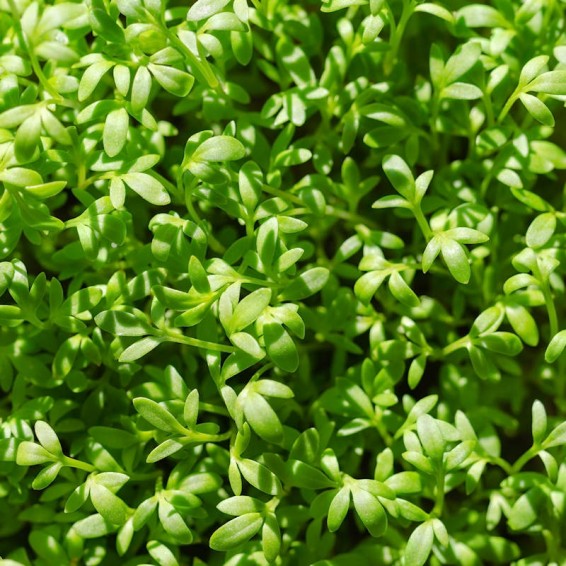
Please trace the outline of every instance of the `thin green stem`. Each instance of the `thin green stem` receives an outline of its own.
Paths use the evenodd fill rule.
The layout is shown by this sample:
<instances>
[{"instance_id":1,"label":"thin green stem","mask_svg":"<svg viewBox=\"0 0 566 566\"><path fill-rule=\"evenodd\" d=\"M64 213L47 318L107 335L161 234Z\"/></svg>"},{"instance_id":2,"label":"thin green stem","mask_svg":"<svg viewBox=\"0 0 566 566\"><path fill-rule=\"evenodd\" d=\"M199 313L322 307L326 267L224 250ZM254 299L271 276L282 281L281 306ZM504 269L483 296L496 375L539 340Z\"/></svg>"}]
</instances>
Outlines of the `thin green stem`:
<instances>
[{"instance_id":1,"label":"thin green stem","mask_svg":"<svg viewBox=\"0 0 566 566\"><path fill-rule=\"evenodd\" d=\"M26 51L32 66L34 72L44 90L51 95L53 103L61 105L73 107L73 104L62 98L56 90L50 85L32 48L29 44L23 32L18 15L19 13L14 0L8 0L8 3L13 14L15 15L14 24L16 28L16 32L20 41L22 49Z\"/></svg>"},{"instance_id":2,"label":"thin green stem","mask_svg":"<svg viewBox=\"0 0 566 566\"><path fill-rule=\"evenodd\" d=\"M520 472L524 465L538 454L541 448L533 446L523 454L519 458L513 465L511 468L511 473L514 474Z\"/></svg>"},{"instance_id":3,"label":"thin green stem","mask_svg":"<svg viewBox=\"0 0 566 566\"><path fill-rule=\"evenodd\" d=\"M445 476L443 466L439 466L436 476L435 499L434 507L431 514L437 517L441 517L443 511L445 491Z\"/></svg>"},{"instance_id":4,"label":"thin green stem","mask_svg":"<svg viewBox=\"0 0 566 566\"><path fill-rule=\"evenodd\" d=\"M492 127L495 123L495 119L493 107L490 96L488 94L484 94L483 98L482 98L486 112L487 121L488 123L488 127Z\"/></svg>"},{"instance_id":5,"label":"thin green stem","mask_svg":"<svg viewBox=\"0 0 566 566\"><path fill-rule=\"evenodd\" d=\"M380 408L376 406L375 409L375 415L372 421L374 426L378 433L381 437L386 446L389 447L393 444L393 438L389 433L382 420L383 412Z\"/></svg>"},{"instance_id":6,"label":"thin green stem","mask_svg":"<svg viewBox=\"0 0 566 566\"><path fill-rule=\"evenodd\" d=\"M214 252L222 255L227 249L215 238L207 227L194 206L192 193L197 181L195 177L188 186L184 188L183 175L183 171L181 170L178 176L177 185L177 192L182 195L184 191L185 201L185 205L191 218L206 234L208 243Z\"/></svg>"},{"instance_id":7,"label":"thin green stem","mask_svg":"<svg viewBox=\"0 0 566 566\"><path fill-rule=\"evenodd\" d=\"M85 471L90 473L96 471L96 468L90 464L67 456L63 456L62 463L66 466L71 467Z\"/></svg>"},{"instance_id":8,"label":"thin green stem","mask_svg":"<svg viewBox=\"0 0 566 566\"><path fill-rule=\"evenodd\" d=\"M555 336L559 330L559 325L557 311L548 282L549 281L544 280L541 286L544 298L546 309L548 314L550 329L550 333L551 337Z\"/></svg>"},{"instance_id":9,"label":"thin green stem","mask_svg":"<svg viewBox=\"0 0 566 566\"><path fill-rule=\"evenodd\" d=\"M371 220L359 214L339 209L329 205L327 205L325 211L325 215L327 215L342 219L356 224L360 223L372 229L377 229L378 227L376 223Z\"/></svg>"},{"instance_id":10,"label":"thin green stem","mask_svg":"<svg viewBox=\"0 0 566 566\"><path fill-rule=\"evenodd\" d=\"M512 475L513 471L511 465L503 459L499 457L495 457L489 456L489 462L490 464L499 466L508 476Z\"/></svg>"},{"instance_id":11,"label":"thin green stem","mask_svg":"<svg viewBox=\"0 0 566 566\"><path fill-rule=\"evenodd\" d=\"M208 63L201 61L179 38L166 24L163 19L158 19L148 12L147 13L148 17L153 20L156 25L160 27L169 40L171 44L175 47L185 56L187 64L200 81L207 83L209 87L222 91L218 79L212 70Z\"/></svg>"},{"instance_id":12,"label":"thin green stem","mask_svg":"<svg viewBox=\"0 0 566 566\"><path fill-rule=\"evenodd\" d=\"M511 96L510 96L499 115L497 120L499 123L502 122L518 98L519 94L516 89Z\"/></svg>"},{"instance_id":13,"label":"thin green stem","mask_svg":"<svg viewBox=\"0 0 566 566\"><path fill-rule=\"evenodd\" d=\"M232 353L236 351L235 347L202 340L196 338L190 337L175 333L172 331L168 331L165 338L168 341L182 344L205 350L218 351L216 352Z\"/></svg>"},{"instance_id":14,"label":"thin green stem","mask_svg":"<svg viewBox=\"0 0 566 566\"><path fill-rule=\"evenodd\" d=\"M262 187L262 191L272 195L273 196L279 197L287 201L292 202L300 206L304 205L303 201L297 196L292 193L288 192L272 187L268 185L264 184Z\"/></svg>"},{"instance_id":15,"label":"thin green stem","mask_svg":"<svg viewBox=\"0 0 566 566\"><path fill-rule=\"evenodd\" d=\"M215 435L191 431L188 431L187 437L190 442L199 442L203 443L208 442L221 442L229 439L232 435L232 429L224 433Z\"/></svg>"},{"instance_id":16,"label":"thin green stem","mask_svg":"<svg viewBox=\"0 0 566 566\"><path fill-rule=\"evenodd\" d=\"M413 213L418 224L423 234L427 241L427 242L431 240L433 236L433 233L421 209L420 205L414 205L412 208Z\"/></svg>"},{"instance_id":17,"label":"thin green stem","mask_svg":"<svg viewBox=\"0 0 566 566\"><path fill-rule=\"evenodd\" d=\"M439 357L440 359L460 349L467 347L468 343L469 343L470 339L468 335L467 335L455 341L443 348L440 352Z\"/></svg>"},{"instance_id":18,"label":"thin green stem","mask_svg":"<svg viewBox=\"0 0 566 566\"><path fill-rule=\"evenodd\" d=\"M407 25L414 11L416 3L412 0L403 0L403 6L401 16L397 24L395 24L393 16L391 12L389 13L390 17L390 23L392 36L390 42L390 49L385 58L384 63L384 71L386 75L389 75L392 71L397 58L400 45Z\"/></svg>"}]
</instances>

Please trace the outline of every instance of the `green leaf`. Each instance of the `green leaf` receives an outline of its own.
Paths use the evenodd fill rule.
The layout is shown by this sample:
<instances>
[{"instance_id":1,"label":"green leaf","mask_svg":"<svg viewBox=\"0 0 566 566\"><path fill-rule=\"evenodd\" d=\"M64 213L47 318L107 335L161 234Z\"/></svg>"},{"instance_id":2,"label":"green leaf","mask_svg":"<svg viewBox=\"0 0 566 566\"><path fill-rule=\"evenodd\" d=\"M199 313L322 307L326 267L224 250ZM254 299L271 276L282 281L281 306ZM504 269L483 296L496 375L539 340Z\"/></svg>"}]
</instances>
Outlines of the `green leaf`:
<instances>
[{"instance_id":1,"label":"green leaf","mask_svg":"<svg viewBox=\"0 0 566 566\"><path fill-rule=\"evenodd\" d=\"M185 445L177 440L173 439L167 439L151 451L147 457L146 462L149 463L154 463L180 451Z\"/></svg>"},{"instance_id":2,"label":"green leaf","mask_svg":"<svg viewBox=\"0 0 566 566\"><path fill-rule=\"evenodd\" d=\"M482 91L476 86L471 84L460 82L455 82L442 89L441 93L441 97L444 98L460 100L475 100L482 97Z\"/></svg>"},{"instance_id":3,"label":"green leaf","mask_svg":"<svg viewBox=\"0 0 566 566\"><path fill-rule=\"evenodd\" d=\"M546 449L561 445L566 444L566 422L563 422L554 428L547 437L542 444L544 449ZM19 455L19 449L18 452Z\"/></svg>"},{"instance_id":4,"label":"green leaf","mask_svg":"<svg viewBox=\"0 0 566 566\"><path fill-rule=\"evenodd\" d=\"M349 509L350 499L350 489L347 487L342 487L336 494L332 500L329 508L327 520L327 524L329 532L334 532L339 529L343 522Z\"/></svg>"},{"instance_id":5,"label":"green leaf","mask_svg":"<svg viewBox=\"0 0 566 566\"><path fill-rule=\"evenodd\" d=\"M554 95L566 95L566 71L562 70L557 70L555 71L546 72L539 75L525 87L526 91L542 92L542 93Z\"/></svg>"},{"instance_id":6,"label":"green leaf","mask_svg":"<svg viewBox=\"0 0 566 566\"><path fill-rule=\"evenodd\" d=\"M287 462L287 466L289 470L290 477L289 482L292 486L308 489L317 490L335 487L335 482L331 480L324 474L313 466L299 460L289 459Z\"/></svg>"},{"instance_id":7,"label":"green leaf","mask_svg":"<svg viewBox=\"0 0 566 566\"><path fill-rule=\"evenodd\" d=\"M141 502L137 508L133 516L133 524L136 531L142 528L147 522L151 516L155 511L157 507L158 502L157 497L153 496Z\"/></svg>"},{"instance_id":8,"label":"green leaf","mask_svg":"<svg viewBox=\"0 0 566 566\"><path fill-rule=\"evenodd\" d=\"M427 361L427 356L423 354L418 356L411 362L408 373L407 380L410 388L413 389L418 386L423 376L426 369Z\"/></svg>"},{"instance_id":9,"label":"green leaf","mask_svg":"<svg viewBox=\"0 0 566 566\"><path fill-rule=\"evenodd\" d=\"M296 301L304 299L320 291L326 284L329 277L329 273L328 269L321 267L314 267L300 274L298 278L294 279L282 292L279 297L282 300Z\"/></svg>"},{"instance_id":10,"label":"green leaf","mask_svg":"<svg viewBox=\"0 0 566 566\"><path fill-rule=\"evenodd\" d=\"M32 442L24 441L19 444L16 459L16 463L21 466L29 466L51 462L55 461L56 457L41 446Z\"/></svg>"},{"instance_id":11,"label":"green leaf","mask_svg":"<svg viewBox=\"0 0 566 566\"><path fill-rule=\"evenodd\" d=\"M458 48L455 53L448 60L444 68L443 77L445 84L452 84L470 70L479 60L481 53L481 49L479 43L474 41L469 41Z\"/></svg>"},{"instance_id":12,"label":"green leaf","mask_svg":"<svg viewBox=\"0 0 566 566\"><path fill-rule=\"evenodd\" d=\"M293 390L288 386L276 381L268 379L264 379L255 382L253 386L254 391L255 391L263 396L287 399L291 399L294 395Z\"/></svg>"},{"instance_id":13,"label":"green leaf","mask_svg":"<svg viewBox=\"0 0 566 566\"><path fill-rule=\"evenodd\" d=\"M151 63L148 63L148 69L163 89L172 94L179 97L186 97L191 90L195 81L193 76L183 71L181 71L173 67Z\"/></svg>"},{"instance_id":14,"label":"green leaf","mask_svg":"<svg viewBox=\"0 0 566 566\"><path fill-rule=\"evenodd\" d=\"M147 106L152 84L151 76L146 66L140 66L137 70L132 84L131 103L133 112L138 113Z\"/></svg>"},{"instance_id":15,"label":"green leaf","mask_svg":"<svg viewBox=\"0 0 566 566\"><path fill-rule=\"evenodd\" d=\"M443 234L446 237L457 241L462 244L478 244L483 243L489 240L489 237L481 231L469 228L461 227L453 229L444 231Z\"/></svg>"},{"instance_id":16,"label":"green leaf","mask_svg":"<svg viewBox=\"0 0 566 566\"><path fill-rule=\"evenodd\" d=\"M427 273L432 265L439 254L441 250L441 239L437 237L433 237L427 245L423 254L422 261L422 268L424 273Z\"/></svg>"},{"instance_id":17,"label":"green leaf","mask_svg":"<svg viewBox=\"0 0 566 566\"><path fill-rule=\"evenodd\" d=\"M554 335L547 347L545 354L545 360L549 363L553 363L561 356L563 352L566 347L566 328Z\"/></svg>"},{"instance_id":18,"label":"green leaf","mask_svg":"<svg viewBox=\"0 0 566 566\"><path fill-rule=\"evenodd\" d=\"M48 423L41 421L36 421L34 428L36 436L40 444L49 452L55 456L62 456L63 454L62 448L59 440L55 432Z\"/></svg>"},{"instance_id":19,"label":"green leaf","mask_svg":"<svg viewBox=\"0 0 566 566\"><path fill-rule=\"evenodd\" d=\"M158 505L158 514L161 525L167 533L183 544L190 544L193 539L193 534L183 519L181 515L170 502L165 499L161 499Z\"/></svg>"},{"instance_id":20,"label":"green leaf","mask_svg":"<svg viewBox=\"0 0 566 566\"><path fill-rule=\"evenodd\" d=\"M386 514L378 499L368 492L362 489L353 489L352 492L354 507L362 522L370 534L374 537L380 537L386 532L388 523Z\"/></svg>"},{"instance_id":21,"label":"green leaf","mask_svg":"<svg viewBox=\"0 0 566 566\"><path fill-rule=\"evenodd\" d=\"M57 477L60 471L64 464L57 462L43 468L35 478L32 483L32 488L36 490L41 490L47 488Z\"/></svg>"},{"instance_id":22,"label":"green leaf","mask_svg":"<svg viewBox=\"0 0 566 566\"><path fill-rule=\"evenodd\" d=\"M426 562L432 550L434 535L433 529L431 521L427 521L419 526L414 530L409 538L404 552L405 566L423 566Z\"/></svg>"},{"instance_id":23,"label":"green leaf","mask_svg":"<svg viewBox=\"0 0 566 566\"><path fill-rule=\"evenodd\" d=\"M420 441L427 455L438 461L442 459L446 445L446 441L436 420L428 414L422 414L417 420L417 429Z\"/></svg>"},{"instance_id":24,"label":"green leaf","mask_svg":"<svg viewBox=\"0 0 566 566\"><path fill-rule=\"evenodd\" d=\"M261 501L255 498L248 496L237 496L235 497L231 497L220 502L216 507L222 512L234 516L238 516L250 513L262 513L266 505Z\"/></svg>"},{"instance_id":25,"label":"green leaf","mask_svg":"<svg viewBox=\"0 0 566 566\"><path fill-rule=\"evenodd\" d=\"M526 241L528 246L536 249L542 247L548 242L555 232L557 220L555 212L546 212L537 216L530 225L526 234Z\"/></svg>"},{"instance_id":26,"label":"green leaf","mask_svg":"<svg viewBox=\"0 0 566 566\"><path fill-rule=\"evenodd\" d=\"M121 180L146 201L157 206L161 206L169 204L171 201L170 197L166 190L160 182L149 174L141 172L135 172L122 175Z\"/></svg>"},{"instance_id":27,"label":"green leaf","mask_svg":"<svg viewBox=\"0 0 566 566\"><path fill-rule=\"evenodd\" d=\"M73 528L79 536L86 539L102 537L116 529L115 526L99 514L95 514L78 521L73 526Z\"/></svg>"},{"instance_id":28,"label":"green leaf","mask_svg":"<svg viewBox=\"0 0 566 566\"><path fill-rule=\"evenodd\" d=\"M265 351L261 347L258 342L251 334L244 332L238 332L230 334L229 338L233 345L235 346L247 355L252 357L258 360L261 359L265 356Z\"/></svg>"},{"instance_id":29,"label":"green leaf","mask_svg":"<svg viewBox=\"0 0 566 566\"><path fill-rule=\"evenodd\" d=\"M147 322L143 313L139 312L132 313L126 311L108 310L100 313L95 317L95 321L98 326L105 331L117 336L144 336L152 332L151 326Z\"/></svg>"},{"instance_id":30,"label":"green leaf","mask_svg":"<svg viewBox=\"0 0 566 566\"><path fill-rule=\"evenodd\" d=\"M133 399L133 403L136 410L144 419L157 428L166 432L177 432L184 434L185 430L170 412L161 405L150 399L140 397Z\"/></svg>"},{"instance_id":31,"label":"green leaf","mask_svg":"<svg viewBox=\"0 0 566 566\"><path fill-rule=\"evenodd\" d=\"M519 97L529 114L536 120L544 125L552 127L555 125L555 120L553 114L545 104L537 97L526 93L521 93Z\"/></svg>"},{"instance_id":32,"label":"green leaf","mask_svg":"<svg viewBox=\"0 0 566 566\"><path fill-rule=\"evenodd\" d=\"M197 0L190 8L187 14L187 19L190 21L198 21L209 18L211 16L221 11L229 2L229 0Z\"/></svg>"},{"instance_id":33,"label":"green leaf","mask_svg":"<svg viewBox=\"0 0 566 566\"><path fill-rule=\"evenodd\" d=\"M191 280L191 283L197 292L204 294L209 293L211 289L207 273L201 263L196 256L192 255L189 261L189 276Z\"/></svg>"},{"instance_id":34,"label":"green leaf","mask_svg":"<svg viewBox=\"0 0 566 566\"><path fill-rule=\"evenodd\" d=\"M42 559L49 563L64 564L70 562L62 546L55 536L46 530L33 529L29 536L29 543L35 553ZM2 560L2 564L8 562L12 562L8 560ZM14 562L13 566L21 564L18 562Z\"/></svg>"},{"instance_id":35,"label":"green leaf","mask_svg":"<svg viewBox=\"0 0 566 566\"><path fill-rule=\"evenodd\" d=\"M539 339L539 331L535 320L526 308L518 304L512 304L505 307L505 313L510 324L514 331L521 339L525 343L530 346L537 346Z\"/></svg>"},{"instance_id":36,"label":"green leaf","mask_svg":"<svg viewBox=\"0 0 566 566\"><path fill-rule=\"evenodd\" d=\"M190 429L195 427L197 420L199 408L199 393L198 389L193 389L186 398L184 406L183 416L186 426Z\"/></svg>"},{"instance_id":37,"label":"green leaf","mask_svg":"<svg viewBox=\"0 0 566 566\"><path fill-rule=\"evenodd\" d=\"M461 244L451 239L444 239L441 244L441 250L442 256L453 278L460 283L465 284L469 282L471 271L467 255Z\"/></svg>"},{"instance_id":38,"label":"green leaf","mask_svg":"<svg viewBox=\"0 0 566 566\"><path fill-rule=\"evenodd\" d=\"M270 303L272 294L271 289L263 288L252 292L238 303L229 322L229 327L230 333L241 331L257 320L257 319Z\"/></svg>"},{"instance_id":39,"label":"green leaf","mask_svg":"<svg viewBox=\"0 0 566 566\"><path fill-rule=\"evenodd\" d=\"M299 358L296 346L293 340L281 324L275 322L271 322L263 325L263 334L266 350L271 360L280 368L287 372L292 373L298 369L299 363Z\"/></svg>"},{"instance_id":40,"label":"green leaf","mask_svg":"<svg viewBox=\"0 0 566 566\"><path fill-rule=\"evenodd\" d=\"M446 453L445 465L447 471L451 471L459 467L472 453L476 444L476 440L464 440L464 441L455 446L453 449Z\"/></svg>"},{"instance_id":41,"label":"green leaf","mask_svg":"<svg viewBox=\"0 0 566 566\"><path fill-rule=\"evenodd\" d=\"M259 513L248 513L230 521L219 528L211 535L209 543L210 548L216 551L227 551L237 547L252 538L261 529L263 522L263 516Z\"/></svg>"},{"instance_id":42,"label":"green leaf","mask_svg":"<svg viewBox=\"0 0 566 566\"><path fill-rule=\"evenodd\" d=\"M522 530L527 528L536 521L539 515L539 510L543 499L543 495L537 486L519 497L510 510L508 523L510 528L514 530Z\"/></svg>"},{"instance_id":43,"label":"green leaf","mask_svg":"<svg viewBox=\"0 0 566 566\"><path fill-rule=\"evenodd\" d=\"M119 108L109 113L104 123L103 138L104 151L111 157L118 155L122 150L126 144L129 126L129 117L127 111L123 108Z\"/></svg>"},{"instance_id":44,"label":"green leaf","mask_svg":"<svg viewBox=\"0 0 566 566\"><path fill-rule=\"evenodd\" d=\"M539 75L546 66L548 62L549 58L547 55L539 55L529 60L522 68L519 80L519 85L526 85Z\"/></svg>"},{"instance_id":45,"label":"green leaf","mask_svg":"<svg viewBox=\"0 0 566 566\"><path fill-rule=\"evenodd\" d=\"M90 490L90 496L94 507L103 518L110 523L121 525L126 521L128 512L126 504L118 497L112 493L109 489L95 481L92 484Z\"/></svg>"},{"instance_id":46,"label":"green leaf","mask_svg":"<svg viewBox=\"0 0 566 566\"><path fill-rule=\"evenodd\" d=\"M493 6L480 4L470 4L465 6L456 13L456 19L462 19L467 27L474 28L478 27L499 28L503 28L507 27L508 23L503 14Z\"/></svg>"},{"instance_id":47,"label":"green leaf","mask_svg":"<svg viewBox=\"0 0 566 566\"><path fill-rule=\"evenodd\" d=\"M149 554L160 566L179 566L179 563L176 558L175 555L168 546L156 540L153 540L148 542L146 546Z\"/></svg>"},{"instance_id":48,"label":"green leaf","mask_svg":"<svg viewBox=\"0 0 566 566\"><path fill-rule=\"evenodd\" d=\"M198 146L197 150L193 153L192 160L197 161L213 162L230 161L242 159L246 153L245 149L241 142L234 138L229 136L215 136L208 139Z\"/></svg>"},{"instance_id":49,"label":"green leaf","mask_svg":"<svg viewBox=\"0 0 566 566\"><path fill-rule=\"evenodd\" d=\"M500 305L496 305L487 308L474 320L471 332L472 335L478 335L489 334L496 331L504 320L505 312Z\"/></svg>"},{"instance_id":50,"label":"green leaf","mask_svg":"<svg viewBox=\"0 0 566 566\"><path fill-rule=\"evenodd\" d=\"M389 289L394 297L403 304L409 307L417 307L421 304L419 298L403 279L399 272L395 271L391 275L388 282Z\"/></svg>"},{"instance_id":51,"label":"green leaf","mask_svg":"<svg viewBox=\"0 0 566 566\"><path fill-rule=\"evenodd\" d=\"M279 226L276 218L270 218L269 220L262 224L258 230L256 238L256 248L260 259L265 268L269 268L273 262L275 253L277 248L278 232Z\"/></svg>"},{"instance_id":52,"label":"green leaf","mask_svg":"<svg viewBox=\"0 0 566 566\"><path fill-rule=\"evenodd\" d=\"M277 476L262 464L253 460L244 458L237 461L238 468L246 481L256 488L265 493L272 495L280 495L282 488L280 481Z\"/></svg>"},{"instance_id":53,"label":"green leaf","mask_svg":"<svg viewBox=\"0 0 566 566\"><path fill-rule=\"evenodd\" d=\"M482 337L476 342L481 345L481 346L491 351L508 356L514 356L522 351L523 347L519 338L514 334L507 332L495 332Z\"/></svg>"},{"instance_id":54,"label":"green leaf","mask_svg":"<svg viewBox=\"0 0 566 566\"><path fill-rule=\"evenodd\" d=\"M414 201L416 196L415 189L415 180L407 164L400 156L394 155L389 155L383 158L382 166L387 177L395 189L399 194L410 202Z\"/></svg>"},{"instance_id":55,"label":"green leaf","mask_svg":"<svg viewBox=\"0 0 566 566\"><path fill-rule=\"evenodd\" d=\"M89 66L82 75L79 85L78 98L81 102L87 99L93 92L102 78L114 65L113 61L101 60Z\"/></svg>"},{"instance_id":56,"label":"green leaf","mask_svg":"<svg viewBox=\"0 0 566 566\"><path fill-rule=\"evenodd\" d=\"M264 556L268 562L272 563L276 560L280 553L281 547L281 535L279 525L275 514L268 514L265 519L262 529L262 548Z\"/></svg>"},{"instance_id":57,"label":"green leaf","mask_svg":"<svg viewBox=\"0 0 566 566\"><path fill-rule=\"evenodd\" d=\"M244 414L246 419L253 430L262 438L270 442L279 443L283 437L283 431L281 423L277 415L269 403L259 394L252 391L247 395L244 407Z\"/></svg>"},{"instance_id":58,"label":"green leaf","mask_svg":"<svg viewBox=\"0 0 566 566\"><path fill-rule=\"evenodd\" d=\"M545 407L539 400L534 400L532 407L532 431L533 443L539 446L542 442L547 429L547 417Z\"/></svg>"},{"instance_id":59,"label":"green leaf","mask_svg":"<svg viewBox=\"0 0 566 566\"><path fill-rule=\"evenodd\" d=\"M132 362L144 356L158 346L164 339L148 336L134 343L123 351L119 358L119 362Z\"/></svg>"}]
</instances>

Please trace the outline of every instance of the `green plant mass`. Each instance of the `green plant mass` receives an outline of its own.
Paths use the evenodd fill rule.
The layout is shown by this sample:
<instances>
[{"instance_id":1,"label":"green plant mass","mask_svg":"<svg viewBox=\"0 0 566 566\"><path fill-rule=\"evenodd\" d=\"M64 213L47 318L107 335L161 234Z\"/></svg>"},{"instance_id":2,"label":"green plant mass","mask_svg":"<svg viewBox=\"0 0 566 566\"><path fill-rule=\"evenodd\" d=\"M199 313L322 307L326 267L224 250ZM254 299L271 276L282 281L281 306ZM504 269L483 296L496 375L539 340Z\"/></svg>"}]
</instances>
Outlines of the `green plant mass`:
<instances>
[{"instance_id":1,"label":"green plant mass","mask_svg":"<svg viewBox=\"0 0 566 566\"><path fill-rule=\"evenodd\" d=\"M566 566L566 150L566 20L563 0L281 0L0 0L0 566L403 566Z\"/></svg>"}]
</instances>

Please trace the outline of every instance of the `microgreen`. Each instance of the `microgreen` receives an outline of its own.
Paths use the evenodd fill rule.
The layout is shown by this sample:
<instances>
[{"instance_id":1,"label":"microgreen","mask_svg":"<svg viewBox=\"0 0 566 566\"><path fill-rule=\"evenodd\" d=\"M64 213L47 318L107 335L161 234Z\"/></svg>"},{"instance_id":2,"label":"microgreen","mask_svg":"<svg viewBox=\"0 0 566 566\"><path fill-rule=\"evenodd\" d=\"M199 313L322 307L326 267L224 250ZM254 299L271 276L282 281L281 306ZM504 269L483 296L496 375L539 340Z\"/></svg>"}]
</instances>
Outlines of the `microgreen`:
<instances>
[{"instance_id":1,"label":"microgreen","mask_svg":"<svg viewBox=\"0 0 566 566\"><path fill-rule=\"evenodd\" d=\"M566 39L562 1L423 2L416 0L92 0L0 0L0 413L0 563L7 566L98 565L392 565L565 564L566 394L564 139L561 128L566 98Z\"/></svg>"}]
</instances>

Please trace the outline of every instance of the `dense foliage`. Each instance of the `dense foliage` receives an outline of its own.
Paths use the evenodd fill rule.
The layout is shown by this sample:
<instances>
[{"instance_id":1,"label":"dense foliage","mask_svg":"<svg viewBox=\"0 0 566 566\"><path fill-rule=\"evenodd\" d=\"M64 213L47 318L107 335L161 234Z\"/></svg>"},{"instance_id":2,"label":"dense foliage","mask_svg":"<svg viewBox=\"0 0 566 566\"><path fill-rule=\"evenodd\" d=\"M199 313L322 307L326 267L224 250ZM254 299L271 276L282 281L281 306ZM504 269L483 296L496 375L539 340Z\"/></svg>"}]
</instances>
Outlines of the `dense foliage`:
<instances>
[{"instance_id":1,"label":"dense foliage","mask_svg":"<svg viewBox=\"0 0 566 566\"><path fill-rule=\"evenodd\" d=\"M166 0L0 0L0 565L123 565L397 565L566 564L566 384L564 168L566 77L566 38L563 0L495 0L487 4L391 0Z\"/></svg>"}]
</instances>

